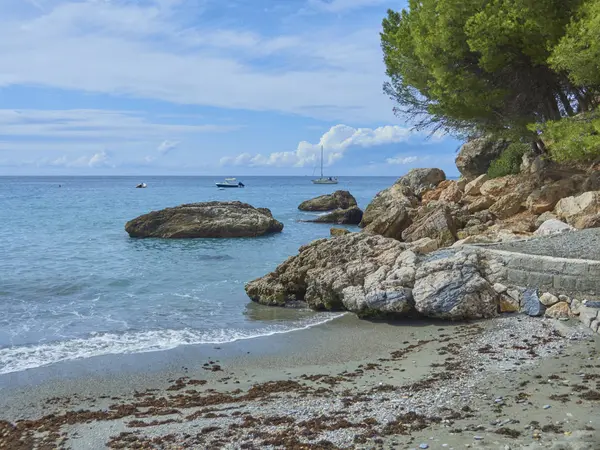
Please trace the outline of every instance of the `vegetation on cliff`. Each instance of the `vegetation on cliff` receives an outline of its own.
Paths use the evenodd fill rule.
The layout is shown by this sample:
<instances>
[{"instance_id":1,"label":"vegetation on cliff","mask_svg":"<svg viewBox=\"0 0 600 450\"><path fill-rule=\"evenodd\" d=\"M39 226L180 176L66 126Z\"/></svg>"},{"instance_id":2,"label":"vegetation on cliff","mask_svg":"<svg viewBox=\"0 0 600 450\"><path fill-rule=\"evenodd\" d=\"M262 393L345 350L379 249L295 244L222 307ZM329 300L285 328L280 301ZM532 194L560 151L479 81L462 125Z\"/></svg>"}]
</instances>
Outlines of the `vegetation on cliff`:
<instances>
[{"instance_id":1,"label":"vegetation on cliff","mask_svg":"<svg viewBox=\"0 0 600 450\"><path fill-rule=\"evenodd\" d=\"M389 80L383 88L396 102L396 112L413 121L417 128L449 132L458 136L498 135L531 145L536 153L548 153L558 161L591 159L600 156L600 139L598 135L598 108L600 101L600 0L550 0L542 2L531 0L409 0L409 8L399 12L390 10L384 20L381 41Z\"/></svg>"}]
</instances>

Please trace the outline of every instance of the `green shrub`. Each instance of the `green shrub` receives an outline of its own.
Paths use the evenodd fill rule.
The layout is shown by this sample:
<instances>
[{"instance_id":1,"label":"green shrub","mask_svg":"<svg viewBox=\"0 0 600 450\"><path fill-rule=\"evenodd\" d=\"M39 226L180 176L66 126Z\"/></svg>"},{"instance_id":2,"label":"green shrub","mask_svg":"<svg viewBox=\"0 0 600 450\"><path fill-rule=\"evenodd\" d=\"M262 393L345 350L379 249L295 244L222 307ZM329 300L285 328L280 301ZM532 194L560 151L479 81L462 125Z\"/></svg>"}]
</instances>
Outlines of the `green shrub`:
<instances>
[{"instance_id":1,"label":"green shrub","mask_svg":"<svg viewBox=\"0 0 600 450\"><path fill-rule=\"evenodd\" d=\"M495 178L507 175L519 173L523 155L531 150L531 146L529 144L521 143L512 143L504 150L500 156L491 163L487 173L489 178Z\"/></svg>"},{"instance_id":2,"label":"green shrub","mask_svg":"<svg viewBox=\"0 0 600 450\"><path fill-rule=\"evenodd\" d=\"M600 157L600 109L592 112L579 114L575 116L561 119L556 121L550 121L542 125L536 125L542 133L542 138L553 160L558 162L579 161L583 162L593 160Z\"/></svg>"}]
</instances>

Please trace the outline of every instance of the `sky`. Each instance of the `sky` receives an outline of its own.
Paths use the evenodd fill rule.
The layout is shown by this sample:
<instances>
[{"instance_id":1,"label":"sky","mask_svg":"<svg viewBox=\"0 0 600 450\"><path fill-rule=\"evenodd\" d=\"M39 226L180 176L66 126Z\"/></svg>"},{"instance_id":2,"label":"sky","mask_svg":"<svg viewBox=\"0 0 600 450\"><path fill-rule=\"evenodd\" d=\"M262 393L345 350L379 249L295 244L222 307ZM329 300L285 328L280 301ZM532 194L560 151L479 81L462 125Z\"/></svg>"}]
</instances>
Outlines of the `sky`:
<instances>
[{"instance_id":1,"label":"sky","mask_svg":"<svg viewBox=\"0 0 600 450\"><path fill-rule=\"evenodd\" d=\"M415 167L440 167L450 176L458 174L453 160L461 143L447 136L433 136L412 130L411 124L393 114L393 103L381 90L386 78L378 34L387 9L403 9L406 1L372 0L0 0L0 175L318 175L322 145L326 176L377 175L398 176Z\"/></svg>"}]
</instances>

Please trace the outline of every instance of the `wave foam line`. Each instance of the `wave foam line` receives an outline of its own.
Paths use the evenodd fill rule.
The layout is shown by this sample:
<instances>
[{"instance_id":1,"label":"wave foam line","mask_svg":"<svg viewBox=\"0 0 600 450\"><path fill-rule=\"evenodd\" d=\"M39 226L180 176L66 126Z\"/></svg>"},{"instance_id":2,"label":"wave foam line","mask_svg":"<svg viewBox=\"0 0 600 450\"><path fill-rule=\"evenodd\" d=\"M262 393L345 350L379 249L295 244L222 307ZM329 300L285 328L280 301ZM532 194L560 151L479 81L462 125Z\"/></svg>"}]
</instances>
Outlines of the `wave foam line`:
<instances>
[{"instance_id":1,"label":"wave foam line","mask_svg":"<svg viewBox=\"0 0 600 450\"><path fill-rule=\"evenodd\" d=\"M269 336L303 330L332 321L344 315L344 313L314 319L295 327L287 328L280 326L267 327L255 330L228 330L224 329L203 331L189 329L175 330L156 330L132 333L126 332L122 334L111 333L97 334L89 337L36 345L5 348L0 348L0 375L49 365L60 362L113 354L127 354L169 350L184 345L211 344L220 344Z\"/></svg>"}]
</instances>

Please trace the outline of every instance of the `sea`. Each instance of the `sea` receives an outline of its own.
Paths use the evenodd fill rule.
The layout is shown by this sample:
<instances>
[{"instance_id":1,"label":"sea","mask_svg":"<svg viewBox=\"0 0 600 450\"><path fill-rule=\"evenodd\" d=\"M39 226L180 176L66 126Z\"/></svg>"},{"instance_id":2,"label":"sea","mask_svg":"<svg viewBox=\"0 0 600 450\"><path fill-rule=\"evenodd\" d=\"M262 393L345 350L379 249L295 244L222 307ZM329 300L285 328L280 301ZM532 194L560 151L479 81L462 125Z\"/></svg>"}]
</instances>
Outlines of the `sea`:
<instances>
[{"instance_id":1,"label":"sea","mask_svg":"<svg viewBox=\"0 0 600 450\"><path fill-rule=\"evenodd\" d=\"M363 210L376 193L394 183L395 177L341 177L339 185L313 185L308 177L238 177L246 188L219 190L215 185L216 177L6 177L0 177L0 374L12 373L63 362L106 355L162 351L186 345L217 344L280 334L315 326L339 317L339 313L316 312L303 309L270 308L250 302L244 291L244 284L271 271L287 258L297 253L299 247L316 239L328 237L331 225L301 222L318 214L298 211L297 206L304 200L340 189L350 190ZM282 233L256 238L166 240L130 238L123 228L127 221L150 211L181 204L215 200L226 201L239 200L257 207L267 207L284 226ZM140 182L148 183L146 189L134 188Z\"/></svg>"}]
</instances>

